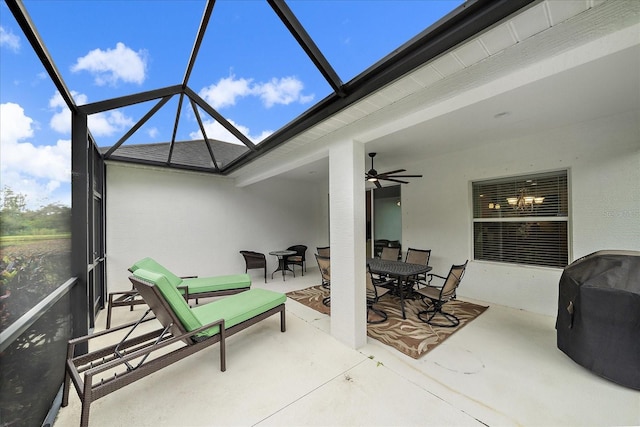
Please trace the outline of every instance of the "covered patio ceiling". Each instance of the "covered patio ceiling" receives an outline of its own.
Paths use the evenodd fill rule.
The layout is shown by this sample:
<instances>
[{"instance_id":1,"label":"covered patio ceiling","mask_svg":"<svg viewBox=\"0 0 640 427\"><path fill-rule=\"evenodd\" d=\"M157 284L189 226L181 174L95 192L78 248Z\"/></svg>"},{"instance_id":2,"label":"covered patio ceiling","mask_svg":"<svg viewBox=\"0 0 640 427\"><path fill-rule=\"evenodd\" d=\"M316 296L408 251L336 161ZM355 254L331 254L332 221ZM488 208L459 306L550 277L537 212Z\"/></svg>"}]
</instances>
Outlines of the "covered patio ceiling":
<instances>
[{"instance_id":1,"label":"covered patio ceiling","mask_svg":"<svg viewBox=\"0 0 640 427\"><path fill-rule=\"evenodd\" d=\"M553 129L640 109L640 46L636 43L640 32L640 4L632 1L584 2L564 2L542 1L522 10L495 26L429 62L390 85L355 104L334 119L345 123L339 130L328 122L321 124L233 175L245 184L272 176L289 179L313 181L326 180L328 175L328 160L323 142L342 137L352 138L365 143L367 152L377 152L376 168L384 170L407 166L421 159L536 133L543 129Z\"/></svg>"}]
</instances>

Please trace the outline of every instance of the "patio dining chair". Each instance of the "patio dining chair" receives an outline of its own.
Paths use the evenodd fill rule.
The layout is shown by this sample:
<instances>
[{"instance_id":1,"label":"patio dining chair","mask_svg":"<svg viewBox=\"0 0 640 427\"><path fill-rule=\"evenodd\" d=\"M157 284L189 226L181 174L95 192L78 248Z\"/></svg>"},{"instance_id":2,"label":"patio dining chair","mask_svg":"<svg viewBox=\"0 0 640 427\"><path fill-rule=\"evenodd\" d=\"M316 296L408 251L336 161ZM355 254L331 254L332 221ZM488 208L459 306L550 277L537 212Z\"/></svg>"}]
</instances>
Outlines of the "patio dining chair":
<instances>
[{"instance_id":1,"label":"patio dining chair","mask_svg":"<svg viewBox=\"0 0 640 427\"><path fill-rule=\"evenodd\" d=\"M331 275L330 258L315 254L317 262L321 276L321 284L325 289L330 289ZM323 298L322 303L326 306L330 306L330 296Z\"/></svg>"},{"instance_id":2,"label":"patio dining chair","mask_svg":"<svg viewBox=\"0 0 640 427\"><path fill-rule=\"evenodd\" d=\"M424 250L422 249L408 248L406 253L405 262L407 263L423 265L428 265L429 263L431 251L430 249ZM412 286L416 285L416 282L422 281L423 284L426 284L426 273L423 273L416 276L409 278L408 281Z\"/></svg>"},{"instance_id":3,"label":"patio dining chair","mask_svg":"<svg viewBox=\"0 0 640 427\"><path fill-rule=\"evenodd\" d=\"M391 287L384 287L393 281L385 281L381 282L375 281L367 265L366 282L366 291L367 313L367 323L374 324L384 323L388 317L386 312L381 309L374 307L374 306L382 296L391 291Z\"/></svg>"},{"instance_id":4,"label":"patio dining chair","mask_svg":"<svg viewBox=\"0 0 640 427\"><path fill-rule=\"evenodd\" d=\"M328 246L324 247L317 247L317 254L324 257L330 257L330 247Z\"/></svg>"},{"instance_id":5,"label":"patio dining chair","mask_svg":"<svg viewBox=\"0 0 640 427\"><path fill-rule=\"evenodd\" d=\"M380 259L387 260L397 261L399 258L400 252L400 248L398 247L384 247L381 252Z\"/></svg>"},{"instance_id":6,"label":"patio dining chair","mask_svg":"<svg viewBox=\"0 0 640 427\"><path fill-rule=\"evenodd\" d=\"M463 265L452 265L452 266L447 276L440 276L432 273L428 274L428 283L425 287L417 289L416 292L428 306L428 309L418 312L418 318L424 322L434 326L447 327L454 327L458 325L460 321L453 313L445 312L442 307L448 302L456 299L456 291L464 275L468 260ZM441 286L435 286L430 284L434 277L445 281ZM437 323L434 319L437 314L447 319L447 323Z\"/></svg>"},{"instance_id":7,"label":"patio dining chair","mask_svg":"<svg viewBox=\"0 0 640 427\"><path fill-rule=\"evenodd\" d=\"M379 258L383 260L398 261L400 254L400 247L393 247L387 246L383 247ZM380 280L386 280L389 278L384 275L375 275L373 279Z\"/></svg>"}]
</instances>

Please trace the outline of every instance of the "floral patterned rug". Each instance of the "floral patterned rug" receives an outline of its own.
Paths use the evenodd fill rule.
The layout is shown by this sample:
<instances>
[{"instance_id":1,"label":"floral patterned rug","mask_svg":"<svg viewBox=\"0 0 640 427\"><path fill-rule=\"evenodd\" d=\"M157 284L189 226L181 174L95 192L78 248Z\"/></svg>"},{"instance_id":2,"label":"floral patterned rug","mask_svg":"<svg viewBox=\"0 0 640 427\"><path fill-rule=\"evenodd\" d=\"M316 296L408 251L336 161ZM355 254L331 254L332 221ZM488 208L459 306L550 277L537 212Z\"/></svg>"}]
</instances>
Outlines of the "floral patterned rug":
<instances>
[{"instance_id":1,"label":"floral patterned rug","mask_svg":"<svg viewBox=\"0 0 640 427\"><path fill-rule=\"evenodd\" d=\"M367 324L367 330L369 336L382 342L413 358L417 359L441 343L489 308L460 300L449 301L445 306L445 311L453 314L460 319L460 324L456 327L451 328L432 326L419 320L417 316L418 312L426 309L425 303L421 300L405 299L405 309L407 319L402 319L402 315L399 298L386 293L374 307L387 313L388 318L385 322L377 324ZM312 287L287 293L288 297L324 314L330 315L330 308L322 304L322 300L329 295L329 290L319 286ZM370 312L371 317L375 315Z\"/></svg>"}]
</instances>

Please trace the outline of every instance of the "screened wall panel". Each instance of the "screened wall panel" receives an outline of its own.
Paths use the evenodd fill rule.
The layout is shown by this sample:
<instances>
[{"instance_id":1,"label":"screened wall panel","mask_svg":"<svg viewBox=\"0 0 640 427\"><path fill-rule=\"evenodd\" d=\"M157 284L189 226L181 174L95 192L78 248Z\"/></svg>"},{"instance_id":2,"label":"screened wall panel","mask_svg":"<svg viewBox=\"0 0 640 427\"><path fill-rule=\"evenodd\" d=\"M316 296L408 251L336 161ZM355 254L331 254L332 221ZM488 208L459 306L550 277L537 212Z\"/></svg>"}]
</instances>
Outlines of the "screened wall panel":
<instances>
[{"instance_id":1,"label":"screened wall panel","mask_svg":"<svg viewBox=\"0 0 640 427\"><path fill-rule=\"evenodd\" d=\"M70 293L66 292L62 297L43 313L44 314L7 346L2 351L0 357L0 425L7 426L41 426L64 379L64 370L67 342L71 338L72 322Z\"/></svg>"}]
</instances>

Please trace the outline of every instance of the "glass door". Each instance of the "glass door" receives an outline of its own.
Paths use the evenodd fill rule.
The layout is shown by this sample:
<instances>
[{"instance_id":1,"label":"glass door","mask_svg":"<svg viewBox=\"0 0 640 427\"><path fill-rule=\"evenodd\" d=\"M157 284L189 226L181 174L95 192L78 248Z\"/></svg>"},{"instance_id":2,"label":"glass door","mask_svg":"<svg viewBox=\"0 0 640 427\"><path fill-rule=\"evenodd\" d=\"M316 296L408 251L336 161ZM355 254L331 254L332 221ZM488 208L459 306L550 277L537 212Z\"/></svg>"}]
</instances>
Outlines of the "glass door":
<instances>
[{"instance_id":1,"label":"glass door","mask_svg":"<svg viewBox=\"0 0 640 427\"><path fill-rule=\"evenodd\" d=\"M399 247L402 253L401 243L402 239L401 191L401 185L392 186L367 190L366 201L366 215L367 257L379 257L383 247L389 246L394 247Z\"/></svg>"}]
</instances>

